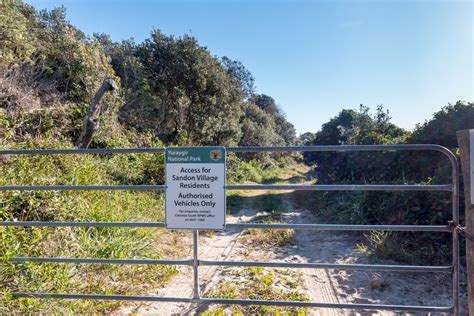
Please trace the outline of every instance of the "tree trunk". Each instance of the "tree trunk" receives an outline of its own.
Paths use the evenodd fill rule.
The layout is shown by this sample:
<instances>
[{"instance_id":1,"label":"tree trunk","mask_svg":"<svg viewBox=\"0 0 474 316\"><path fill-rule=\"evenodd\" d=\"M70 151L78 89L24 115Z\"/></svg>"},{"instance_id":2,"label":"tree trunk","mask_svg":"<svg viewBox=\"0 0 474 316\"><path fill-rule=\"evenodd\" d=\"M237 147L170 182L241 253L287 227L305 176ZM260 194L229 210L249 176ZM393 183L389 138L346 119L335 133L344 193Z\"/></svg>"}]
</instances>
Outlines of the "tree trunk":
<instances>
[{"instance_id":1,"label":"tree trunk","mask_svg":"<svg viewBox=\"0 0 474 316\"><path fill-rule=\"evenodd\" d=\"M100 106L100 102L102 98L106 92L111 91L118 89L116 82L112 79L106 79L102 84L91 101L91 105L84 121L83 128L80 136L76 144L77 148L88 148L92 140L94 133L98 129L99 125L99 119L96 114L99 112Z\"/></svg>"}]
</instances>

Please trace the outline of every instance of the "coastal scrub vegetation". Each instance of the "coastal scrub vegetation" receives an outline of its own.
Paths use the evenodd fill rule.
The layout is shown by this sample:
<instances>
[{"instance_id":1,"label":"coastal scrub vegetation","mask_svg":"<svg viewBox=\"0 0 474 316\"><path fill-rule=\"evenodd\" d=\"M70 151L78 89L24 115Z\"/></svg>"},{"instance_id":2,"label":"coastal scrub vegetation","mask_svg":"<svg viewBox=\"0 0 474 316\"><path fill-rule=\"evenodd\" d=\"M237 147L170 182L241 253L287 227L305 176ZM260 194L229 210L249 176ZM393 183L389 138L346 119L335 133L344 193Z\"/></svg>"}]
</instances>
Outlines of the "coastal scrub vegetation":
<instances>
[{"instance_id":1,"label":"coastal scrub vegetation","mask_svg":"<svg viewBox=\"0 0 474 316\"><path fill-rule=\"evenodd\" d=\"M307 145L330 145L413 144L435 144L443 146L459 154L455 131L474 128L474 103L458 101L454 104L450 104L434 114L430 120L416 126L413 131L407 131L393 124L387 110L380 106L373 115L366 106L360 106L359 110L343 110L323 126L317 133L304 135ZM377 152L304 153L305 163L314 167L318 183L323 184L448 184L452 183L451 165L447 157L438 152L426 151L408 151L392 152ZM313 194L302 199L298 193L295 202L304 202L308 207L317 206L316 212L328 221L350 224L391 224L422 225L446 225L452 217L451 197L449 192L328 192ZM388 258L414 263L447 263L451 255L451 238L449 234L400 232L383 235L381 239L379 234L368 234L368 247L375 253L388 253ZM382 240L385 248L389 245L390 251L379 252L374 245L381 245ZM463 201L463 191L461 182L460 201ZM461 203L461 217L463 212L463 203Z\"/></svg>"},{"instance_id":2,"label":"coastal scrub vegetation","mask_svg":"<svg viewBox=\"0 0 474 316\"><path fill-rule=\"evenodd\" d=\"M65 8L40 11L22 1L1 1L0 6L0 148L8 149L74 148L92 98L103 81L111 77L119 86L118 92L106 94L101 103L100 126L90 144L91 148L154 147L189 145L217 145L226 146L249 145L292 145L296 140L295 129L272 97L255 93L254 78L242 63L226 57L216 57L194 37L187 35L180 37L168 36L154 29L148 39L140 43L129 40L114 42L104 33L88 36L67 21ZM177 250L163 248L164 241L175 242L174 234L160 229L140 228L81 228L1 227L0 313L40 311L50 313L112 311L120 302L82 301L76 304L65 301L47 301L30 298L12 299L10 292L39 292L119 294L143 295L165 283L177 270L166 266L141 266L82 264L22 263L8 261L12 257L141 258L157 259L178 256ZM29 155L0 157L0 185L74 185L163 184L163 156L159 154L103 154L99 155ZM0 221L135 221L150 222L163 221L163 194L158 192L103 191L0 191ZM235 156L230 164L229 181L258 181L278 168L269 155Z\"/></svg>"},{"instance_id":3,"label":"coastal scrub vegetation","mask_svg":"<svg viewBox=\"0 0 474 316\"><path fill-rule=\"evenodd\" d=\"M445 107L413 131L407 131L392 123L388 112L380 105L373 115L365 105L356 110L344 109L315 133L306 133L297 138L294 127L272 96L256 92L255 78L240 61L214 55L191 35L175 37L154 29L143 43L130 40L115 41L105 34L87 35L67 21L65 8L40 11L20 0L0 1L0 149L74 148L92 97L106 78L114 79L120 89L103 97L99 118L100 125L89 147L96 148L153 147L193 145L248 146L426 143L442 144L457 153L456 130L474 128L474 104L460 101ZM86 313L109 312L117 308L118 302L83 301L76 303L28 298L12 299L11 292L73 292L107 294L144 294L159 287L177 272L174 268L159 266L138 266L10 262L11 257L29 257L164 258L178 255L179 244L172 250L163 247L166 242L177 243L176 235L160 229L140 228L90 228L0 227L0 313L62 313L73 312ZM28 191L0 191L0 221L163 221L163 194L158 192ZM0 185L163 184L163 157L159 154L80 155L0 156ZM362 224L445 224L450 217L450 200L446 193L385 193L379 192L306 194L295 202L318 207L315 212L331 221ZM450 183L450 167L441 155L414 153L307 153L300 159L315 169L318 183ZM367 243L366 253L395 255L386 246L404 248L403 261L415 261L409 251L425 252L425 260L445 261L449 256L448 236L402 233L376 237L386 247L378 250L369 249L380 242ZM275 178L285 161L280 154L240 154L228 156L228 179L229 183L260 182ZM265 297L306 301L305 297L297 291L274 292L270 288L273 278L270 272L250 269L243 272ZM222 288L214 297L231 296L243 290L237 287L232 289ZM283 244L292 240L293 235L288 233L282 237ZM247 312L266 312L258 308Z\"/></svg>"}]
</instances>

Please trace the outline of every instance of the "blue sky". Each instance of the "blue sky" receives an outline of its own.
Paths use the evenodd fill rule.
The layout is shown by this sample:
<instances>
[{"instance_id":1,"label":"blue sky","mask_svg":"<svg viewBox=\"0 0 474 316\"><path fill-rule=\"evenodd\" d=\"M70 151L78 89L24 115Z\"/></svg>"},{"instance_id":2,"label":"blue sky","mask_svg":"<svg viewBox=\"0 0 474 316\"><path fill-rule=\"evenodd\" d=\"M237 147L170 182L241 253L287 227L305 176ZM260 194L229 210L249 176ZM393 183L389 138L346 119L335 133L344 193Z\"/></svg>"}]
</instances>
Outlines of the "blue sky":
<instances>
[{"instance_id":1,"label":"blue sky","mask_svg":"<svg viewBox=\"0 0 474 316\"><path fill-rule=\"evenodd\" d=\"M29 3L40 9L64 5L67 9L67 19L87 34L98 32L108 33L115 40L130 38L141 41L148 37L151 29L156 28L173 35L192 34L216 56L226 56L241 61L253 74L256 80L257 92L271 95L283 109L299 133L317 130L343 108L357 108L361 103L374 109L378 103L389 109L395 123L407 129L413 129L416 123L422 122L449 102L473 100L473 5L471 1L405 1L261 1L255 0L203 1L104 1L30 0Z\"/></svg>"}]
</instances>

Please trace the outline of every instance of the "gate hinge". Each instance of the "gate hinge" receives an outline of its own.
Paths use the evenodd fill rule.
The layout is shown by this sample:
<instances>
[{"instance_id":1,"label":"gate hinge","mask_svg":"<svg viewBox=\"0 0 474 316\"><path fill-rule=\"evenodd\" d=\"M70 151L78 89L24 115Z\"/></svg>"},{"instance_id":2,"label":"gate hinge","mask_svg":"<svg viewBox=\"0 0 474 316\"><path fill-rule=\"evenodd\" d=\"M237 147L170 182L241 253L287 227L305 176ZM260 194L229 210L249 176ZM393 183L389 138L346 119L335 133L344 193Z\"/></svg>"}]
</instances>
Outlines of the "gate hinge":
<instances>
[{"instance_id":1,"label":"gate hinge","mask_svg":"<svg viewBox=\"0 0 474 316\"><path fill-rule=\"evenodd\" d=\"M474 241L474 236L469 235L466 228L457 223L453 221L448 221L448 225L451 231L453 232L455 231L460 235L472 241Z\"/></svg>"}]
</instances>

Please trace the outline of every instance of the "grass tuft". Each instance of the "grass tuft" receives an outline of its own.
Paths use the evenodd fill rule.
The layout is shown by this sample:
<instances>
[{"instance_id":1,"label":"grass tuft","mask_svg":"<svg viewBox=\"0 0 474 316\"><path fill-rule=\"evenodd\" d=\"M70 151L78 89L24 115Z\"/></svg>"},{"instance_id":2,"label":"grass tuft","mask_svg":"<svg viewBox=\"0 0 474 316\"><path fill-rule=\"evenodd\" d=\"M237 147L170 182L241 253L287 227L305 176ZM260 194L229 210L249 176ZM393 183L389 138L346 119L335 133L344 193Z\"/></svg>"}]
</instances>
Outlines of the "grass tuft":
<instances>
[{"instance_id":1,"label":"grass tuft","mask_svg":"<svg viewBox=\"0 0 474 316\"><path fill-rule=\"evenodd\" d=\"M210 291L205 295L212 298L239 299L273 300L280 301L299 301L304 302L309 301L305 294L295 289L294 285L288 283L287 279L292 279L299 283L303 283L300 275L287 269L283 270L277 270L257 267L242 269L234 269L227 274L232 276L236 280L231 280L225 281L219 284L216 289ZM275 315L305 315L307 309L298 307L260 306L242 306L233 305L220 308L215 310L211 309L207 311L205 315L221 315L226 312L226 309L230 309L233 314L250 315L248 314L266 315L270 314Z\"/></svg>"}]
</instances>

